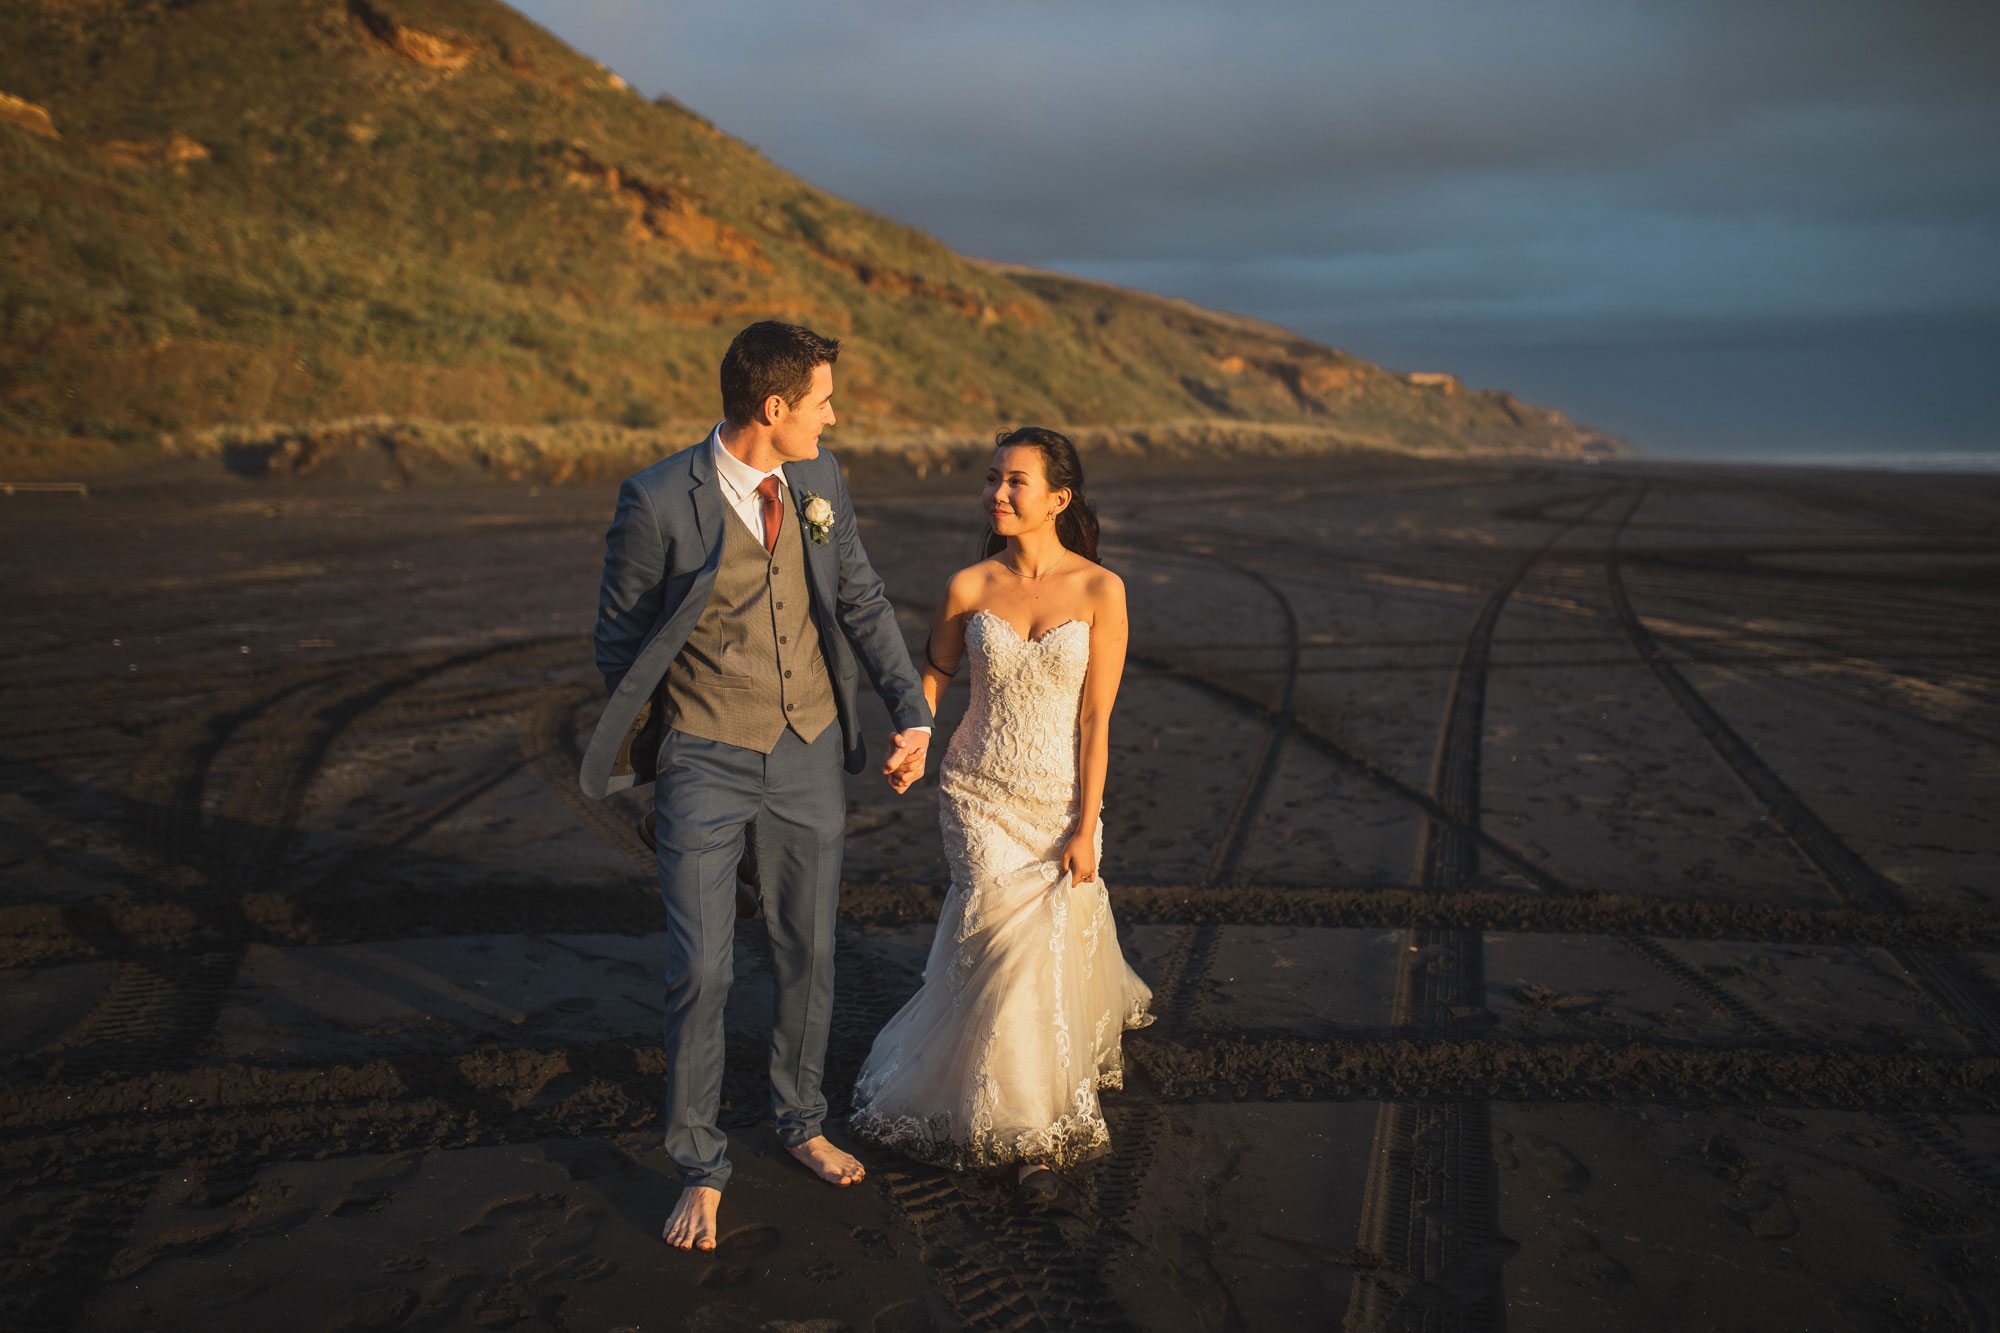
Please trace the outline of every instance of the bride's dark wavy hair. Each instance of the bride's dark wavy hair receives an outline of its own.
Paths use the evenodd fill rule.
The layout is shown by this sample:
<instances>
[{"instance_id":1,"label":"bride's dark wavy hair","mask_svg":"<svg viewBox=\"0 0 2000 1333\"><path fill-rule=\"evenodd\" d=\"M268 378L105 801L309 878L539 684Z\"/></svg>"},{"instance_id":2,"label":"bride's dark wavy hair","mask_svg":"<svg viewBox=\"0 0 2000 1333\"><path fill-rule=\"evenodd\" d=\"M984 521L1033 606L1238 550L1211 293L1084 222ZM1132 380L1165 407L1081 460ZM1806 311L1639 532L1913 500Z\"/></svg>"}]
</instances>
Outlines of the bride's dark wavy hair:
<instances>
[{"instance_id":1,"label":"bride's dark wavy hair","mask_svg":"<svg viewBox=\"0 0 2000 1333\"><path fill-rule=\"evenodd\" d=\"M1042 457L1045 478L1050 490L1069 489L1072 500L1056 518L1057 535L1062 545L1092 561L1097 561L1099 525L1095 509L1084 492L1085 476L1076 448L1066 436L1046 428L1029 426L996 433L995 450L1015 446L1034 447ZM1006 540L989 526L982 541L982 558L990 558L1005 549Z\"/></svg>"}]
</instances>

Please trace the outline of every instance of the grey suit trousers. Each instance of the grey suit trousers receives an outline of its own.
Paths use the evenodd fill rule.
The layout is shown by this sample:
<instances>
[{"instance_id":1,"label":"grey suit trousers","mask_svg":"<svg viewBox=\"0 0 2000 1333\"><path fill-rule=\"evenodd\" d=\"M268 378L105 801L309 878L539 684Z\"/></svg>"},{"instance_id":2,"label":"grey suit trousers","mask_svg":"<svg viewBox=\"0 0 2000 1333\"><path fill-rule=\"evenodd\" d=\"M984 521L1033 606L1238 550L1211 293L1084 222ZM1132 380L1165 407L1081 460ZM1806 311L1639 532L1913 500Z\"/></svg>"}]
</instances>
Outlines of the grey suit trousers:
<instances>
[{"instance_id":1,"label":"grey suit trousers","mask_svg":"<svg viewBox=\"0 0 2000 1333\"><path fill-rule=\"evenodd\" d=\"M656 798L659 873L668 927L664 1036L668 1064L665 1146L679 1168L682 1184L723 1188L730 1176L726 1138L717 1125L725 1052L724 1004L733 978L735 872L747 838L752 838L776 972L775 1022L770 1043L771 1102L780 1141L793 1146L818 1136L827 1110L821 1086L832 1005L835 929L845 818L841 728L830 725L809 745L787 728L770 754L667 730L660 741Z\"/></svg>"}]
</instances>

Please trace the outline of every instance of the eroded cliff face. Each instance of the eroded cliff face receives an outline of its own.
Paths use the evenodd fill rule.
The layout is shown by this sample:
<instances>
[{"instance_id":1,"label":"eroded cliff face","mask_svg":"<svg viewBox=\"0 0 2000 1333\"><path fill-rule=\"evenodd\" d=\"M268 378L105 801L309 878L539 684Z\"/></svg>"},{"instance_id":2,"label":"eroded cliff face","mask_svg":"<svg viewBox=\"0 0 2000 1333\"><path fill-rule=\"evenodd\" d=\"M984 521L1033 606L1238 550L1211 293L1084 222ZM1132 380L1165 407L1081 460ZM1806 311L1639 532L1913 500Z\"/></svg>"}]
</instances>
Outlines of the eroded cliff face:
<instances>
[{"instance_id":1,"label":"eroded cliff face","mask_svg":"<svg viewBox=\"0 0 2000 1333\"><path fill-rule=\"evenodd\" d=\"M1072 277L967 260L930 237L811 187L668 98L647 102L607 70L492 0L212 0L157 4L31 3L0 13L0 163L6 171L6 337L0 349L0 450L87 453L230 423L301 423L360 417L522 424L602 422L641 427L711 412L716 360L735 328L760 317L792 318L844 339L840 386L848 440L916 431L976 436L1022 420L1133 430L1188 421L1298 428L1384 448L1571 453L1614 444L1558 414L1437 377L1396 375L1274 327Z\"/></svg>"}]
</instances>

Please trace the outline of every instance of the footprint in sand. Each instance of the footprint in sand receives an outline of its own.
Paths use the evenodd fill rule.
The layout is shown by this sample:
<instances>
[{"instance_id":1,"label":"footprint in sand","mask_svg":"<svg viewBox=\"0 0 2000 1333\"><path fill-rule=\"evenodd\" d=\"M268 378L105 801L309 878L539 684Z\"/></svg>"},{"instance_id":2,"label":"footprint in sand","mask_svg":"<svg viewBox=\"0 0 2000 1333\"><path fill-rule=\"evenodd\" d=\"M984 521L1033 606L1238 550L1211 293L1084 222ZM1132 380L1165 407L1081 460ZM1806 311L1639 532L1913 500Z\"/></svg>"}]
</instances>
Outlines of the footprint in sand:
<instances>
[{"instance_id":1,"label":"footprint in sand","mask_svg":"<svg viewBox=\"0 0 2000 1333\"><path fill-rule=\"evenodd\" d=\"M1738 1218L1754 1235L1767 1239L1786 1239L1797 1233L1798 1227L1797 1217L1790 1204L1789 1194L1781 1181L1745 1175L1722 1191L1720 1198L1723 1207Z\"/></svg>"},{"instance_id":2,"label":"footprint in sand","mask_svg":"<svg viewBox=\"0 0 2000 1333\"><path fill-rule=\"evenodd\" d=\"M389 1158L353 1178L355 1184L379 1184L400 1182L417 1173L424 1165L424 1154L409 1151Z\"/></svg>"},{"instance_id":3,"label":"footprint in sand","mask_svg":"<svg viewBox=\"0 0 2000 1333\"><path fill-rule=\"evenodd\" d=\"M513 1270L513 1275L530 1285L538 1287L555 1282L590 1282L606 1278L618 1272L618 1264L597 1255L576 1253L547 1262L521 1266Z\"/></svg>"},{"instance_id":4,"label":"footprint in sand","mask_svg":"<svg viewBox=\"0 0 2000 1333\"><path fill-rule=\"evenodd\" d=\"M880 1228L864 1226L857 1226L850 1229L850 1238L865 1250L877 1246L887 1251L887 1258L894 1259L897 1254L896 1249L886 1231Z\"/></svg>"},{"instance_id":5,"label":"footprint in sand","mask_svg":"<svg viewBox=\"0 0 2000 1333\"><path fill-rule=\"evenodd\" d=\"M564 1211L567 1207L567 1199L560 1195L538 1193L513 1196L491 1202L479 1219L460 1228L460 1236L473 1236L485 1233L506 1220L528 1221L538 1214Z\"/></svg>"},{"instance_id":6,"label":"footprint in sand","mask_svg":"<svg viewBox=\"0 0 2000 1333\"><path fill-rule=\"evenodd\" d=\"M423 1168L422 1154L406 1153L385 1160L353 1178L349 1184L347 1197L333 1208L331 1215L344 1218L378 1212L389 1206L397 1196L397 1191L389 1187L409 1179Z\"/></svg>"},{"instance_id":7,"label":"footprint in sand","mask_svg":"<svg viewBox=\"0 0 2000 1333\"><path fill-rule=\"evenodd\" d=\"M371 1192L356 1192L333 1209L332 1216L344 1218L381 1211L395 1200L396 1192L387 1188Z\"/></svg>"},{"instance_id":8,"label":"footprint in sand","mask_svg":"<svg viewBox=\"0 0 2000 1333\"><path fill-rule=\"evenodd\" d=\"M1527 1134L1522 1137L1539 1175L1550 1184L1566 1192L1581 1190L1591 1179L1591 1172L1575 1155L1558 1142L1533 1134Z\"/></svg>"},{"instance_id":9,"label":"footprint in sand","mask_svg":"<svg viewBox=\"0 0 2000 1333\"><path fill-rule=\"evenodd\" d=\"M940 1325L923 1301L911 1299L894 1303L877 1312L870 1326L874 1333L930 1333Z\"/></svg>"},{"instance_id":10,"label":"footprint in sand","mask_svg":"<svg viewBox=\"0 0 2000 1333\"><path fill-rule=\"evenodd\" d=\"M594 1146L568 1160L566 1167L570 1180L587 1181L615 1175L630 1179L638 1175L638 1167L628 1155L616 1149L603 1146Z\"/></svg>"},{"instance_id":11,"label":"footprint in sand","mask_svg":"<svg viewBox=\"0 0 2000 1333\"><path fill-rule=\"evenodd\" d=\"M762 1224L754 1224L731 1231L720 1239L713 1253L713 1260L699 1281L699 1285L709 1288L741 1286L764 1275L769 1269L759 1261L780 1247L781 1235L777 1228Z\"/></svg>"},{"instance_id":12,"label":"footprint in sand","mask_svg":"<svg viewBox=\"0 0 2000 1333\"><path fill-rule=\"evenodd\" d=\"M1630 1285L1633 1280L1626 1267L1604 1251L1597 1237L1581 1219L1571 1219L1560 1228L1556 1251L1559 1261L1576 1277L1606 1293L1617 1287Z\"/></svg>"},{"instance_id":13,"label":"footprint in sand","mask_svg":"<svg viewBox=\"0 0 2000 1333\"><path fill-rule=\"evenodd\" d=\"M1755 1235L1764 1239L1783 1240L1797 1234L1799 1224L1782 1168L1744 1155L1734 1137L1716 1134L1704 1144L1704 1154L1725 1186L1718 1197L1724 1209L1735 1216Z\"/></svg>"},{"instance_id":14,"label":"footprint in sand","mask_svg":"<svg viewBox=\"0 0 2000 1333\"><path fill-rule=\"evenodd\" d=\"M363 1291L337 1307L327 1316L321 1326L328 1333L360 1333L364 1330L399 1328L415 1310L420 1302L416 1292L400 1287L386 1287Z\"/></svg>"}]
</instances>

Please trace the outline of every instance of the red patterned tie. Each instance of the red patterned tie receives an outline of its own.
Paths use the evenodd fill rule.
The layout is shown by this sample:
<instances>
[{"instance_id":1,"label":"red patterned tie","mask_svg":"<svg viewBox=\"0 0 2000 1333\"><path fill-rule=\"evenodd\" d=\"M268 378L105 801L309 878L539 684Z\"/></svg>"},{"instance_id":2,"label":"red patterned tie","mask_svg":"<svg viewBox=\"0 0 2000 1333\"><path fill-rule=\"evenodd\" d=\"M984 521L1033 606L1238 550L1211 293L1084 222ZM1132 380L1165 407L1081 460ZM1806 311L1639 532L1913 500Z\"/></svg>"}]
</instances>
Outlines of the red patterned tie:
<instances>
[{"instance_id":1,"label":"red patterned tie","mask_svg":"<svg viewBox=\"0 0 2000 1333\"><path fill-rule=\"evenodd\" d=\"M774 553L782 519L782 506L779 499L779 481L773 476L766 476L757 488L757 494L761 497L764 532L764 543L768 554Z\"/></svg>"}]
</instances>

